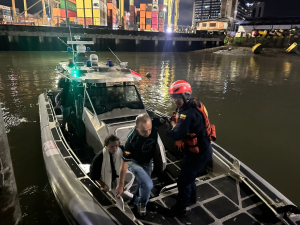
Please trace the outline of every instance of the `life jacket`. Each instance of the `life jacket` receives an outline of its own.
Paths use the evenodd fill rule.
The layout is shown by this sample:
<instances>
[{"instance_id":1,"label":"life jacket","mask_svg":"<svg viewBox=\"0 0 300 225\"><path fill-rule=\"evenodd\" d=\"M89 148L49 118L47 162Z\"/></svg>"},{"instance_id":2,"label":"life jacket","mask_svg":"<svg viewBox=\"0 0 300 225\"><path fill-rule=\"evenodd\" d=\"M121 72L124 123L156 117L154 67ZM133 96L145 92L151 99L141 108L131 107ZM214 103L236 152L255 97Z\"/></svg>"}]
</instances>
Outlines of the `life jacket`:
<instances>
[{"instance_id":1,"label":"life jacket","mask_svg":"<svg viewBox=\"0 0 300 225\"><path fill-rule=\"evenodd\" d=\"M198 138L197 134L193 133L188 133L183 139L175 142L176 146L177 146L178 150L182 151L183 149L187 149L192 152L197 153L201 152L200 151L198 144ZM216 139L216 130L214 125L210 124L208 117L208 113L205 107L202 103L197 101L197 99L192 99L189 101L194 101L196 106L195 107L202 115L204 120L205 130L208 137L210 141L215 141ZM175 111L172 116L170 121L174 121L176 126L178 122L177 112Z\"/></svg>"}]
</instances>

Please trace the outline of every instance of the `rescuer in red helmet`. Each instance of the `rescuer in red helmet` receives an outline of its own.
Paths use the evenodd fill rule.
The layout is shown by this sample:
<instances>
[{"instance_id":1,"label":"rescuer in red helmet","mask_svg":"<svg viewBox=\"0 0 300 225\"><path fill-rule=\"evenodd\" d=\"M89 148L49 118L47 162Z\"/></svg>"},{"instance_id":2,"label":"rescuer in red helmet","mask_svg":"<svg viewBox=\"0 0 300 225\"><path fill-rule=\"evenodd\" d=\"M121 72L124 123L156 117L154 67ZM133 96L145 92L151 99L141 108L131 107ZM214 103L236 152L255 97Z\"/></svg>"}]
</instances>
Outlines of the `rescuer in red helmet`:
<instances>
[{"instance_id":1,"label":"rescuer in red helmet","mask_svg":"<svg viewBox=\"0 0 300 225\"><path fill-rule=\"evenodd\" d=\"M187 82L182 80L178 80L171 85L169 89L169 93L176 108L167 131L168 136L174 140L178 149L183 152L183 156L180 175L179 175L177 183L178 189L177 201L175 205L171 207L171 211L178 216L184 216L186 213L186 209L187 205L196 203L197 202L195 178L204 174L206 167L212 158L212 150L211 141L216 139L215 127L209 123L208 114L204 105L195 98L191 98L192 90L190 84Z\"/></svg>"}]
</instances>

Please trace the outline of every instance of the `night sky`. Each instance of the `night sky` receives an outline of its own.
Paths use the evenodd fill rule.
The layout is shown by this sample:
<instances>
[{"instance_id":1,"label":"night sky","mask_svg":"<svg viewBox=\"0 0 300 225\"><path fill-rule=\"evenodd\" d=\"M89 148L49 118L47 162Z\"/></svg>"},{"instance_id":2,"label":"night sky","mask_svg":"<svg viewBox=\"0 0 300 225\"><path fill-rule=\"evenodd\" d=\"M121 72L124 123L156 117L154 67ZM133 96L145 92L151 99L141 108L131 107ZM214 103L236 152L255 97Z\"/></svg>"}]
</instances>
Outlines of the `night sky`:
<instances>
[{"instance_id":1,"label":"night sky","mask_svg":"<svg viewBox=\"0 0 300 225\"><path fill-rule=\"evenodd\" d=\"M268 17L271 16L300 16L300 0L260 0L265 2L265 9L264 16ZM180 25L191 25L192 17L193 4L194 0L180 0L180 8L179 15L180 15L178 23ZM41 3L39 3L28 12L30 13L34 13L42 9ZM20 9L21 13L23 10L23 0L16 0L16 7ZM153 0L136 0L134 4L138 7L140 3L151 3ZM0 0L0 5L11 6L11 0ZM27 0L27 7L28 7L37 1L35 0ZM125 10L129 10L128 9L129 0L125 0ZM162 0L159 0L159 4L163 2Z\"/></svg>"}]
</instances>

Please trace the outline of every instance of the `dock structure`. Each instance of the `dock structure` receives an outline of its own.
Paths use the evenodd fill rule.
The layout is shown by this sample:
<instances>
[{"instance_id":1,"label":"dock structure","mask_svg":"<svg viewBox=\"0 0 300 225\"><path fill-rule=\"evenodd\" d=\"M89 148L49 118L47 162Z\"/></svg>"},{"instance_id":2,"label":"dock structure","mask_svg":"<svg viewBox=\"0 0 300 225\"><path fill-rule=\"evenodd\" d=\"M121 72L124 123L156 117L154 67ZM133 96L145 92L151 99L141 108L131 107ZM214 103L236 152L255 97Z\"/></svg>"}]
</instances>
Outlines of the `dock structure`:
<instances>
[{"instance_id":1,"label":"dock structure","mask_svg":"<svg viewBox=\"0 0 300 225\"><path fill-rule=\"evenodd\" d=\"M17 225L22 224L22 215L19 201L14 173L12 165L11 156L7 136L5 130L5 126L2 114L2 110L0 107L0 218L1 224L6 224Z\"/></svg>"},{"instance_id":2,"label":"dock structure","mask_svg":"<svg viewBox=\"0 0 300 225\"><path fill-rule=\"evenodd\" d=\"M80 35L82 39L89 39L94 41L95 45L93 50L98 51L107 51L107 46L116 51L149 51L158 52L167 51L171 52L182 51L191 51L223 45L224 35L201 33L197 34L179 33L148 32L117 30L97 29L71 28L72 36L76 35ZM22 26L14 26L0 25L0 41L7 44L2 46L0 50L18 50L15 48L19 46L19 50L65 50L65 46L56 38L59 37L65 41L70 40L70 33L69 28Z\"/></svg>"}]
</instances>

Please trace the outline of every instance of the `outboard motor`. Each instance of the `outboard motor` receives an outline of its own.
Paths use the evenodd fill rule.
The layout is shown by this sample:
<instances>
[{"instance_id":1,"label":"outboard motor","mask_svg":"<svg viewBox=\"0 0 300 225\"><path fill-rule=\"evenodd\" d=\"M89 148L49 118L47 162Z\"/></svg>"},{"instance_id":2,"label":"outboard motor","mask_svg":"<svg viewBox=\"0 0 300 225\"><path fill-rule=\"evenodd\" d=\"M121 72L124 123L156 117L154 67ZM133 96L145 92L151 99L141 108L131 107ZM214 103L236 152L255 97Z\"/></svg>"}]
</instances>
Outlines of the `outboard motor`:
<instances>
[{"instance_id":1,"label":"outboard motor","mask_svg":"<svg viewBox=\"0 0 300 225\"><path fill-rule=\"evenodd\" d=\"M91 65L93 66L97 66L98 64L98 56L95 54L91 54L90 57Z\"/></svg>"}]
</instances>

